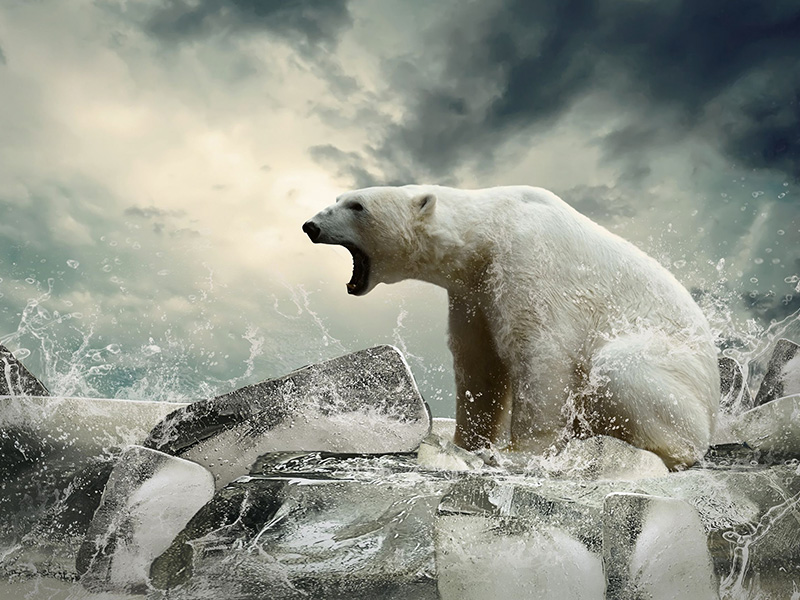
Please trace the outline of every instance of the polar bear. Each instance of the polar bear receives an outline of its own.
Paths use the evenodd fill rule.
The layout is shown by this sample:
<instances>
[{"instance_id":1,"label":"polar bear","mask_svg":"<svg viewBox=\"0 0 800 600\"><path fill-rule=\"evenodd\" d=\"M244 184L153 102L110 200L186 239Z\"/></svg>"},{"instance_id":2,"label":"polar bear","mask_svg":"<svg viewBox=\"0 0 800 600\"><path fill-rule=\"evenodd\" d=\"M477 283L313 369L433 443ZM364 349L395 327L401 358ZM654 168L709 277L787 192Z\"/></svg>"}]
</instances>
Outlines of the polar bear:
<instances>
[{"instance_id":1,"label":"polar bear","mask_svg":"<svg viewBox=\"0 0 800 600\"><path fill-rule=\"evenodd\" d=\"M352 253L354 268L347 292L360 297L379 284L417 278L446 288L449 299L449 346L453 356L456 385L456 443L469 450L507 442L510 450L540 453L556 450L572 437L608 434L658 454L671 469L686 467L700 458L709 446L719 401L719 375L714 342L706 319L685 288L657 261L572 208L556 195L542 188L515 186L470 190L424 185L374 187L345 193L303 225L303 229L314 243L342 245Z\"/></svg>"}]
</instances>

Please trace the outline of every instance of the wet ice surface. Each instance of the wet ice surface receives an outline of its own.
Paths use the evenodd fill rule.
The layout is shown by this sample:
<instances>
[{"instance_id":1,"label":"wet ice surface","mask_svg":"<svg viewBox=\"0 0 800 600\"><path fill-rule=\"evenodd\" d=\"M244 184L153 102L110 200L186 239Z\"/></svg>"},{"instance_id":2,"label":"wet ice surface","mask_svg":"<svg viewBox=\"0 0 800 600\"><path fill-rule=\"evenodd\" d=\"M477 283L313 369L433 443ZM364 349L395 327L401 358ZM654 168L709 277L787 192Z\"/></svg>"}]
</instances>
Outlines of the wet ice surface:
<instances>
[{"instance_id":1,"label":"wet ice surface","mask_svg":"<svg viewBox=\"0 0 800 600\"><path fill-rule=\"evenodd\" d=\"M14 523L3 526L1 565L10 582L0 588L0 597L65 598L453 598L794 598L800 589L800 395L775 396L795 389L794 355L784 352L762 368L772 373L773 400L755 407L743 400L748 374L729 369L728 403L716 447L702 464L683 472L669 474L655 456L608 437L575 441L556 457L505 457L497 453L471 454L452 445L453 421L436 420L429 435L428 415L405 365L384 347L359 355L359 360L318 365L263 384L267 394L253 394L254 386L173 414L147 434L165 413L162 406L147 414L123 401L72 401L60 406L57 399L3 398L14 410L2 413L7 455L2 508ZM139 447L121 448L143 440L178 457ZM237 454L236 437L244 431L248 453ZM333 383L320 395L320 381ZM388 447L397 452L373 454Z\"/></svg>"},{"instance_id":2,"label":"wet ice surface","mask_svg":"<svg viewBox=\"0 0 800 600\"><path fill-rule=\"evenodd\" d=\"M214 474L218 487L222 487L244 472L263 453L278 450L313 450L343 452L382 453L415 450L430 428L430 413L417 388L405 359L395 348L379 346L297 370L284 377L270 380L209 400L197 402L175 412L156 427L145 442L147 446L194 461L206 467Z\"/></svg>"},{"instance_id":3,"label":"wet ice surface","mask_svg":"<svg viewBox=\"0 0 800 600\"><path fill-rule=\"evenodd\" d=\"M85 587L93 591L121 590L132 591L147 591L150 563L165 550L199 509L211 500L214 494L214 483L212 474L198 464L143 447L134 445L123 451L117 460L104 488L102 500L95 513L76 558L76 568Z\"/></svg>"}]
</instances>

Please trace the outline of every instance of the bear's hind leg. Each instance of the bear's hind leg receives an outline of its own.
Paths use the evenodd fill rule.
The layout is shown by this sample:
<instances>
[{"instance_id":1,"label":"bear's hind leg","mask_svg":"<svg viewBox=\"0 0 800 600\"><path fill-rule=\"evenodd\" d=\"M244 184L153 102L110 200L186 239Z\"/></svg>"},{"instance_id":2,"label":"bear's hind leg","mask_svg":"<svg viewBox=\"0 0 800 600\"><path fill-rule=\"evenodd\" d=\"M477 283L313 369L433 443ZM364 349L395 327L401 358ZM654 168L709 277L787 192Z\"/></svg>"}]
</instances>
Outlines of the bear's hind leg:
<instances>
[{"instance_id":1,"label":"bear's hind leg","mask_svg":"<svg viewBox=\"0 0 800 600\"><path fill-rule=\"evenodd\" d=\"M661 332L646 331L621 336L606 343L592 357L586 391L582 408L584 422L589 424L592 433L610 435L658 454L671 469L691 465L703 456L710 442L719 397L716 359Z\"/></svg>"}]
</instances>

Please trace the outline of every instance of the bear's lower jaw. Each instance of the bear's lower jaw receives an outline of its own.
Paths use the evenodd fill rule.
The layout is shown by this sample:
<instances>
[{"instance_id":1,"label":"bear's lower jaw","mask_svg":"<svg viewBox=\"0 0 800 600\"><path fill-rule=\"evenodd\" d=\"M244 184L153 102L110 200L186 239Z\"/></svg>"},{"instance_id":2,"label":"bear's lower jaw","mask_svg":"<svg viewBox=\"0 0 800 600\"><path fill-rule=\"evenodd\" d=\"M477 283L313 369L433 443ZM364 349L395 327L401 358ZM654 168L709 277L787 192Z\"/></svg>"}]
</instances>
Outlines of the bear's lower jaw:
<instances>
[{"instance_id":1,"label":"bear's lower jaw","mask_svg":"<svg viewBox=\"0 0 800 600\"><path fill-rule=\"evenodd\" d=\"M370 268L370 261L368 255L354 245L350 244L343 244L351 253L353 260L353 271L351 279L347 284L348 294L359 296L368 291Z\"/></svg>"}]
</instances>

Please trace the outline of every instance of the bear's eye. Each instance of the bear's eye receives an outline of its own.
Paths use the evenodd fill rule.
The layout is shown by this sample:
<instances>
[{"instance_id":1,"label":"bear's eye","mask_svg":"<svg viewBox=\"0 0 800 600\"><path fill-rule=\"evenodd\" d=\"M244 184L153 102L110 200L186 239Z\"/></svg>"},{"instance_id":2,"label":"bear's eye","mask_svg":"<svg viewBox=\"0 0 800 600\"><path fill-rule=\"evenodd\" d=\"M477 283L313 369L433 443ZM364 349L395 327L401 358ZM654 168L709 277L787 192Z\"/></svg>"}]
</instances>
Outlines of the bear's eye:
<instances>
[{"instance_id":1,"label":"bear's eye","mask_svg":"<svg viewBox=\"0 0 800 600\"><path fill-rule=\"evenodd\" d=\"M354 211L359 212L363 211L364 209L363 205L360 203L356 202L354 203L349 205L348 207L349 209Z\"/></svg>"}]
</instances>

